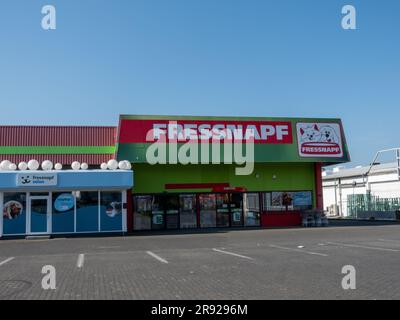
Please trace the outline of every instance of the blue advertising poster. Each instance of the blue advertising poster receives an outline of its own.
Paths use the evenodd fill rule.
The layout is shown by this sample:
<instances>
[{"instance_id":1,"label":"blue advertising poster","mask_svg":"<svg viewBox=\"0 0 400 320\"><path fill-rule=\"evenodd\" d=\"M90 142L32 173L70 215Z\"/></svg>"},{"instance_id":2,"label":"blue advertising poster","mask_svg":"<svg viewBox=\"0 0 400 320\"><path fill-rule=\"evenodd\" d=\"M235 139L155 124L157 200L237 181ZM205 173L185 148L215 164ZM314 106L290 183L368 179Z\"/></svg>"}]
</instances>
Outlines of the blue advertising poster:
<instances>
[{"instance_id":1,"label":"blue advertising poster","mask_svg":"<svg viewBox=\"0 0 400 320\"><path fill-rule=\"evenodd\" d=\"M313 206L312 205L312 196L311 191L306 191L304 192L295 192L294 194L293 205L297 207Z\"/></svg>"},{"instance_id":2,"label":"blue advertising poster","mask_svg":"<svg viewBox=\"0 0 400 320\"><path fill-rule=\"evenodd\" d=\"M4 200L2 216L3 214L3 235L13 235L24 234L26 231L26 193L4 193Z\"/></svg>"},{"instance_id":3,"label":"blue advertising poster","mask_svg":"<svg viewBox=\"0 0 400 320\"><path fill-rule=\"evenodd\" d=\"M61 193L56 199L54 203L54 208L59 212L65 212L71 210L74 206L74 196L70 193Z\"/></svg>"}]
</instances>

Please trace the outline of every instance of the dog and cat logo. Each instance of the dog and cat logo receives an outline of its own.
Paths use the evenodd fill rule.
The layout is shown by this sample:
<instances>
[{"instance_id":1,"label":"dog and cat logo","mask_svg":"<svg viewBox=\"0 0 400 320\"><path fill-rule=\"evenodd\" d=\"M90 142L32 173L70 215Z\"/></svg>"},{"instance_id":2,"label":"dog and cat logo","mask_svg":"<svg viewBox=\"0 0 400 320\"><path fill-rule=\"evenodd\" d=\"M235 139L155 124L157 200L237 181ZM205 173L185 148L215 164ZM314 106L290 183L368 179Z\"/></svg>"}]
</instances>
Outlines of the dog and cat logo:
<instances>
[{"instance_id":1,"label":"dog and cat logo","mask_svg":"<svg viewBox=\"0 0 400 320\"><path fill-rule=\"evenodd\" d=\"M31 182L30 176L22 176L21 179L21 184L25 185L26 184L30 184Z\"/></svg>"},{"instance_id":2,"label":"dog and cat logo","mask_svg":"<svg viewBox=\"0 0 400 320\"><path fill-rule=\"evenodd\" d=\"M340 125L337 123L297 123L296 127L297 131L299 154L302 157L343 157L343 152Z\"/></svg>"}]
</instances>

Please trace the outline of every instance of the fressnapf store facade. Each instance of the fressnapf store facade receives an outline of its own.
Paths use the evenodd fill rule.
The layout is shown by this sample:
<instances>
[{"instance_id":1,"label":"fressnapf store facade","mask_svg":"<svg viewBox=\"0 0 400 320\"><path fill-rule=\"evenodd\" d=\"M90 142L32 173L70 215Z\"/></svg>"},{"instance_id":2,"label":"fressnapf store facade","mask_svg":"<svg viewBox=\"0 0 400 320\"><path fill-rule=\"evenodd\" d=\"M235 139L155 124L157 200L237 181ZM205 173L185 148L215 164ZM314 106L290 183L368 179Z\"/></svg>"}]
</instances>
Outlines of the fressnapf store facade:
<instances>
[{"instance_id":1,"label":"fressnapf store facade","mask_svg":"<svg viewBox=\"0 0 400 320\"><path fill-rule=\"evenodd\" d=\"M131 162L135 173L135 185L132 190L133 210L127 225L132 230L150 230L208 228L293 226L301 224L301 211L311 209L323 209L321 172L322 166L346 162L350 160L341 119L279 118L149 116L122 115L119 123L116 154L118 159L126 159ZM217 148L213 147L212 141L216 134L227 138L228 133L232 133L232 140L243 140L243 149L246 141L252 137L254 152L254 163L252 173L245 175L237 175L237 169L241 166L225 150L227 143L223 140ZM161 161L156 164L149 164L149 156L152 154ZM192 134L198 143L194 150L189 144ZM160 152L166 151L166 157L160 156ZM219 162L213 158L217 152ZM186 159L182 164L180 156ZM208 148L203 146L209 142Z\"/></svg>"},{"instance_id":2,"label":"fressnapf store facade","mask_svg":"<svg viewBox=\"0 0 400 320\"><path fill-rule=\"evenodd\" d=\"M130 201L127 195L133 187L133 171L118 169L114 165L109 168L100 165L108 162L115 157L115 146L117 127L60 126L0 126L0 238L18 237L42 235L61 235L107 233L120 234L128 231L127 220L130 211L127 205Z\"/></svg>"}]
</instances>

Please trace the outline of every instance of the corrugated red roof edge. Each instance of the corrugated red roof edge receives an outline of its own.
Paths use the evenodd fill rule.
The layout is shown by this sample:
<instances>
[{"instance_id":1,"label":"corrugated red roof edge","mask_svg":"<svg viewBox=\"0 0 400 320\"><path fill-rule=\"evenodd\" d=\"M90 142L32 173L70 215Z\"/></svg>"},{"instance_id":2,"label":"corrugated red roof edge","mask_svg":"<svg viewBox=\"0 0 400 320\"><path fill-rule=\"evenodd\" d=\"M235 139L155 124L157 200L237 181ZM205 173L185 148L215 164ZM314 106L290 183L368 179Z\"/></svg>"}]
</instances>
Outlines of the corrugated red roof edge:
<instances>
[{"instance_id":1,"label":"corrugated red roof edge","mask_svg":"<svg viewBox=\"0 0 400 320\"><path fill-rule=\"evenodd\" d=\"M53 146L97 146L101 147L108 146L116 146L117 127L107 126L13 126L7 125L5 126L0 126L0 147L6 147ZM61 163L64 165L69 165L74 161L85 162L91 165L98 165L111 159L115 156L111 154L56 154L0 154L0 161L7 160L17 164L20 162L35 159L41 162L45 160L50 160L54 163Z\"/></svg>"},{"instance_id":2,"label":"corrugated red roof edge","mask_svg":"<svg viewBox=\"0 0 400 320\"><path fill-rule=\"evenodd\" d=\"M116 142L117 131L117 127L111 126L10 126L0 126L0 146L114 146Z\"/></svg>"}]
</instances>

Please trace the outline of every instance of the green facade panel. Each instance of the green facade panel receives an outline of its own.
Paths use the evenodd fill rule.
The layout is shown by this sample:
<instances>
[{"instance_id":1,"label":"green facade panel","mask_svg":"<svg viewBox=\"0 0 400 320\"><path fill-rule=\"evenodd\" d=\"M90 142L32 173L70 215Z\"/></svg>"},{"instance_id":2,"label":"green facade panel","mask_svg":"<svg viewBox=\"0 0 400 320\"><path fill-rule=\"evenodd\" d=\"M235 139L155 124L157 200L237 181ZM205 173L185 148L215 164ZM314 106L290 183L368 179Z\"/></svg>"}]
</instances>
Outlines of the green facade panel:
<instances>
[{"instance_id":1,"label":"green facade panel","mask_svg":"<svg viewBox=\"0 0 400 320\"><path fill-rule=\"evenodd\" d=\"M239 176L235 174L236 165L159 165L135 164L133 168L135 175L135 185L133 191L135 193L188 192L203 192L212 191L209 189L194 189L196 190L185 189L167 190L164 185L169 184L225 183L233 187L243 187L250 191L297 191L310 190L315 191L314 163L271 163L267 164L255 164L254 173L247 176Z\"/></svg>"},{"instance_id":2,"label":"green facade panel","mask_svg":"<svg viewBox=\"0 0 400 320\"><path fill-rule=\"evenodd\" d=\"M114 146L0 146L0 154L6 155L9 154L16 154L20 155L29 154L76 154L109 154L111 155L115 153L116 147Z\"/></svg>"}]
</instances>

